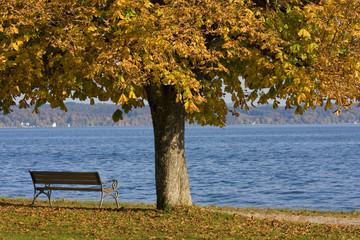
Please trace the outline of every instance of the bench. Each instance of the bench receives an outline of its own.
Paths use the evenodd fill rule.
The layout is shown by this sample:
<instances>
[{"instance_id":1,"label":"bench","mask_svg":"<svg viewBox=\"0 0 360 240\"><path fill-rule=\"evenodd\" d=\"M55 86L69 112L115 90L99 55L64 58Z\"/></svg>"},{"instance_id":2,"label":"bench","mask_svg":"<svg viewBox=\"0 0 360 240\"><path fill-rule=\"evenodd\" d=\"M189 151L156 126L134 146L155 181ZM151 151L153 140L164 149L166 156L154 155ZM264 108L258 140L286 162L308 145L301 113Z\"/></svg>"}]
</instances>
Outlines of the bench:
<instances>
[{"instance_id":1,"label":"bench","mask_svg":"<svg viewBox=\"0 0 360 240\"><path fill-rule=\"evenodd\" d=\"M34 198L32 204L34 205L37 197L41 194L45 194L49 200L50 206L52 206L51 199L52 191L96 191L101 192L101 199L99 207L100 209L105 198L110 195L114 197L118 208L118 197L119 193L117 189L118 185L118 180L111 180L104 182L101 181L100 177L98 172L66 172L44 171L29 171L34 185ZM111 185L111 187L104 188L105 184Z\"/></svg>"}]
</instances>

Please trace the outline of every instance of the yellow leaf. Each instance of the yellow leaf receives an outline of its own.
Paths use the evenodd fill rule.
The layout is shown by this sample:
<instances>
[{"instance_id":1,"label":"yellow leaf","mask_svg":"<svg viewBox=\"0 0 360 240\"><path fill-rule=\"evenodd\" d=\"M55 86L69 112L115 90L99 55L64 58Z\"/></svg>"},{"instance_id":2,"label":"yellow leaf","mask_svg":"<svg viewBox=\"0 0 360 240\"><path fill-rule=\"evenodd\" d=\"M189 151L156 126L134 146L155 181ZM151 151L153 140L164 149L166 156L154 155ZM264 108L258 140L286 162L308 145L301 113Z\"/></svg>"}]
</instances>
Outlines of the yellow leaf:
<instances>
[{"instance_id":1,"label":"yellow leaf","mask_svg":"<svg viewBox=\"0 0 360 240\"><path fill-rule=\"evenodd\" d=\"M11 43L11 47L16 51L20 50L19 49L18 45L15 43Z\"/></svg>"},{"instance_id":2,"label":"yellow leaf","mask_svg":"<svg viewBox=\"0 0 360 240\"><path fill-rule=\"evenodd\" d=\"M43 77L43 76L42 72L38 69L37 68L34 72L37 77L39 78Z\"/></svg>"},{"instance_id":3,"label":"yellow leaf","mask_svg":"<svg viewBox=\"0 0 360 240\"><path fill-rule=\"evenodd\" d=\"M90 26L89 28L88 26L88 30L91 32L95 31L98 29L94 26Z\"/></svg>"},{"instance_id":4,"label":"yellow leaf","mask_svg":"<svg viewBox=\"0 0 360 240\"><path fill-rule=\"evenodd\" d=\"M306 95L304 93L300 93L297 97L297 99L296 99L298 104L299 104L304 100L306 99Z\"/></svg>"},{"instance_id":5,"label":"yellow leaf","mask_svg":"<svg viewBox=\"0 0 360 240\"><path fill-rule=\"evenodd\" d=\"M310 103L308 102L307 101L304 105L304 109L308 109L310 107Z\"/></svg>"},{"instance_id":6,"label":"yellow leaf","mask_svg":"<svg viewBox=\"0 0 360 240\"><path fill-rule=\"evenodd\" d=\"M189 113L198 112L200 111L198 107L191 101L186 101L184 105L185 108Z\"/></svg>"},{"instance_id":7,"label":"yellow leaf","mask_svg":"<svg viewBox=\"0 0 360 240\"><path fill-rule=\"evenodd\" d=\"M23 41L19 40L17 40L16 43L19 47L20 46L23 44Z\"/></svg>"},{"instance_id":8,"label":"yellow leaf","mask_svg":"<svg viewBox=\"0 0 360 240\"><path fill-rule=\"evenodd\" d=\"M18 27L17 29L15 26L12 26L10 29L11 32L17 34L19 33Z\"/></svg>"},{"instance_id":9,"label":"yellow leaf","mask_svg":"<svg viewBox=\"0 0 360 240\"><path fill-rule=\"evenodd\" d=\"M136 97L135 93L132 91L130 91L129 94L129 98L131 99L135 99Z\"/></svg>"},{"instance_id":10,"label":"yellow leaf","mask_svg":"<svg viewBox=\"0 0 360 240\"><path fill-rule=\"evenodd\" d=\"M185 109L188 109L190 104L189 100L188 102L187 100L184 105Z\"/></svg>"},{"instance_id":11,"label":"yellow leaf","mask_svg":"<svg viewBox=\"0 0 360 240\"><path fill-rule=\"evenodd\" d=\"M193 96L189 88L187 87L186 87L183 94L183 98L186 99L192 98Z\"/></svg>"},{"instance_id":12,"label":"yellow leaf","mask_svg":"<svg viewBox=\"0 0 360 240\"><path fill-rule=\"evenodd\" d=\"M302 37L306 37L311 38L311 34L305 29L301 29L298 33L298 36Z\"/></svg>"},{"instance_id":13,"label":"yellow leaf","mask_svg":"<svg viewBox=\"0 0 360 240\"><path fill-rule=\"evenodd\" d=\"M312 89L306 86L304 88L305 93L306 92L310 92L311 90Z\"/></svg>"},{"instance_id":14,"label":"yellow leaf","mask_svg":"<svg viewBox=\"0 0 360 240\"><path fill-rule=\"evenodd\" d=\"M128 102L128 98L123 94L122 94L119 99L118 102L118 103L122 104L126 104Z\"/></svg>"}]
</instances>

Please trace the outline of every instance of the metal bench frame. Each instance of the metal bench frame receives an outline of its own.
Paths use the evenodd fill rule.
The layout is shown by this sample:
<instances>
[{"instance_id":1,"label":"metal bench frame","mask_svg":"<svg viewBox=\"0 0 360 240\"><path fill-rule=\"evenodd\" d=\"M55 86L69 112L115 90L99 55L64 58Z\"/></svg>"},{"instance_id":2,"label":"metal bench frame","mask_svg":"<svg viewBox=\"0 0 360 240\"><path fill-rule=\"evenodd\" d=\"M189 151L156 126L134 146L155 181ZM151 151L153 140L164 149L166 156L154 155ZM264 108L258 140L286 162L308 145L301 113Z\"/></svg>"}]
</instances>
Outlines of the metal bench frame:
<instances>
[{"instance_id":1,"label":"metal bench frame","mask_svg":"<svg viewBox=\"0 0 360 240\"><path fill-rule=\"evenodd\" d=\"M52 206L51 200L52 192L53 190L60 191L97 191L101 192L101 200L99 206L101 208L104 200L108 195L113 196L116 202L117 207L119 207L118 202L119 191L117 190L118 186L118 181L114 179L104 182L101 181L100 176L98 172L66 172L44 171L29 171L34 185L34 196L32 204L34 205L37 198L40 194L45 194L49 200L50 206ZM110 185L111 182L111 187L105 188L104 185L106 184ZM86 186L88 187L79 187L80 185Z\"/></svg>"}]
</instances>

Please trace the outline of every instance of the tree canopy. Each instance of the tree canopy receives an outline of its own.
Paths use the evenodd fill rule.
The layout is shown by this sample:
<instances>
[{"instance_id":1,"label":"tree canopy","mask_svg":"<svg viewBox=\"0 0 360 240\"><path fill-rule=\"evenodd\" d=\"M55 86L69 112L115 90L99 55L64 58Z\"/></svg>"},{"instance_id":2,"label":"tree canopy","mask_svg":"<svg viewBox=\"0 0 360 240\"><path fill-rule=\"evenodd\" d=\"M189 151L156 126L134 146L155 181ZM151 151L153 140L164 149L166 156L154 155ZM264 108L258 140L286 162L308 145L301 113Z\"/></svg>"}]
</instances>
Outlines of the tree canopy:
<instances>
[{"instance_id":1,"label":"tree canopy","mask_svg":"<svg viewBox=\"0 0 360 240\"><path fill-rule=\"evenodd\" d=\"M227 108L223 98L225 92L230 93L235 106L248 107L249 103L258 102L262 104L274 99L273 104L277 108L278 99L286 99L286 107L295 107L298 113L317 104L332 108L332 103L347 108L359 99L359 37L360 33L359 0L300 1L296 0L278 1L205 0L201 1L170 0L160 1L137 0L133 1L118 0L56 1L2 0L0 14L0 109L6 114L16 98L20 98L19 107L36 106L35 110L46 102L66 110L64 100L69 97L82 100L97 98L101 100L110 100L118 104L127 112L133 107L142 107L147 97L143 87L149 83L174 85L177 91L177 100L183 103L189 120L205 124L224 125ZM122 114L119 110L114 115L114 120L119 120ZM266 3L277 7L269 10Z\"/></svg>"}]
</instances>

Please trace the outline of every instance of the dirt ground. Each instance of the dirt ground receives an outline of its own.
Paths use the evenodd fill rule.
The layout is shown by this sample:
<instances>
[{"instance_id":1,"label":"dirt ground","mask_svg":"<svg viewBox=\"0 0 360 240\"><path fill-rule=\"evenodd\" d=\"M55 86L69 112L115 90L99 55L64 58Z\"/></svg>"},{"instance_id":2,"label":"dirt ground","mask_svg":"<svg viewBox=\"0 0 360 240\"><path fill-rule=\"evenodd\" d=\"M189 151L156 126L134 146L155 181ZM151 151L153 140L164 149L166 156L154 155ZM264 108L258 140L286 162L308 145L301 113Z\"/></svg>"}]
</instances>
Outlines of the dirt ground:
<instances>
[{"instance_id":1,"label":"dirt ground","mask_svg":"<svg viewBox=\"0 0 360 240\"><path fill-rule=\"evenodd\" d=\"M257 218L270 219L283 220L288 221L305 222L323 224L345 225L350 225L359 226L360 224L360 218L343 218L339 217L317 216L308 216L294 215L278 213L257 213L229 211L228 212L228 213L238 215L249 217Z\"/></svg>"}]
</instances>

